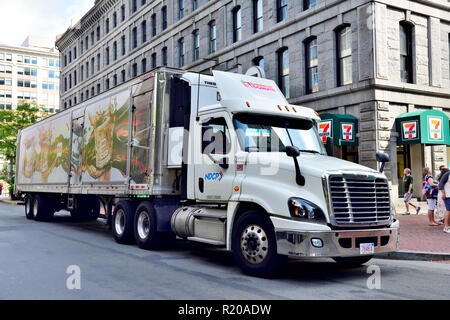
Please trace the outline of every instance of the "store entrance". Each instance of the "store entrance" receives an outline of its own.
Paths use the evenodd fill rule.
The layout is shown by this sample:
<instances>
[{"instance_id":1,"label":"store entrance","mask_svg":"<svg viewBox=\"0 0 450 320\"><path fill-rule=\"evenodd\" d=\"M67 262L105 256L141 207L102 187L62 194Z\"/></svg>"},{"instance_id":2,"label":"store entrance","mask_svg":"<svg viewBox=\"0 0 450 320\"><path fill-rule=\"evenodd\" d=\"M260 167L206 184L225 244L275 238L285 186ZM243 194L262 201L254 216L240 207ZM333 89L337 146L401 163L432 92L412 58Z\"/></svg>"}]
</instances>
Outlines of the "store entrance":
<instances>
[{"instance_id":1,"label":"store entrance","mask_svg":"<svg viewBox=\"0 0 450 320\"><path fill-rule=\"evenodd\" d=\"M359 157L358 146L342 146L342 159L355 163L359 163Z\"/></svg>"},{"instance_id":2,"label":"store entrance","mask_svg":"<svg viewBox=\"0 0 450 320\"><path fill-rule=\"evenodd\" d=\"M398 183L398 192L400 198L402 198L405 193L403 179L404 169L409 168L411 168L411 146L409 145L398 145L397 148L397 161Z\"/></svg>"}]
</instances>

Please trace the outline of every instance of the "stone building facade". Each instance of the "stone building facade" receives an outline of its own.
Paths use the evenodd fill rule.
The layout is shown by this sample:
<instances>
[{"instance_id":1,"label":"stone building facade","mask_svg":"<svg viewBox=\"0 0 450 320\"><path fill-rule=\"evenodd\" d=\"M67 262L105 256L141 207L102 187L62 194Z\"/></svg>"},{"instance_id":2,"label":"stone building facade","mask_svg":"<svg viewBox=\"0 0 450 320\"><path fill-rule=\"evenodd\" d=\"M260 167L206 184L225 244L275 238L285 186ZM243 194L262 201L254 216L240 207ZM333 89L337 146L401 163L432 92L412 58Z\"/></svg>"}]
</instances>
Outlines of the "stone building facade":
<instances>
[{"instance_id":1,"label":"stone building facade","mask_svg":"<svg viewBox=\"0 0 450 320\"><path fill-rule=\"evenodd\" d=\"M435 170L442 164L448 164L450 157L445 146L412 145L405 151L397 144L396 117L403 113L432 108L450 114L450 1L436 0L183 0L98 0L93 8L75 25L70 27L56 44L61 53L61 104L65 109L73 106L158 66L164 65L205 72L215 69L237 72L245 72L254 65L262 66L267 77L277 81L292 103L314 108L320 113L345 114L355 116L359 122L359 145L356 150L360 164L376 168L375 153L381 151L389 153L392 161L385 169L396 194L403 167L409 165L418 178L424 166L430 166ZM416 180L416 189L420 193L420 179ZM399 157L408 158L408 162L400 161Z\"/></svg>"}]
</instances>

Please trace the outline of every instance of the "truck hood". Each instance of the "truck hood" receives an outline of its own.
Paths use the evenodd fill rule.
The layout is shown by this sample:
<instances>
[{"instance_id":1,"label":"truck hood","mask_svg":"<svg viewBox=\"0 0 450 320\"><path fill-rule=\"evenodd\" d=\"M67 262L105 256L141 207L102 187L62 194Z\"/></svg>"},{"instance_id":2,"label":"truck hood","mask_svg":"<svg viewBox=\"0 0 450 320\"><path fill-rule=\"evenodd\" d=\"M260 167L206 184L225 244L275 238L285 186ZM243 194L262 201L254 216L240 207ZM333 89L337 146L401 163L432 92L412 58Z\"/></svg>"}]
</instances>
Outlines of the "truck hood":
<instances>
[{"instance_id":1,"label":"truck hood","mask_svg":"<svg viewBox=\"0 0 450 320\"><path fill-rule=\"evenodd\" d=\"M302 153L298 158L298 160L301 172L308 175L318 177L327 172L333 171L375 173L379 172L367 167L337 158L316 154ZM271 168L275 175L277 170L281 170L295 172L294 160L283 153L250 153L248 159L248 163L258 163L263 167Z\"/></svg>"}]
</instances>

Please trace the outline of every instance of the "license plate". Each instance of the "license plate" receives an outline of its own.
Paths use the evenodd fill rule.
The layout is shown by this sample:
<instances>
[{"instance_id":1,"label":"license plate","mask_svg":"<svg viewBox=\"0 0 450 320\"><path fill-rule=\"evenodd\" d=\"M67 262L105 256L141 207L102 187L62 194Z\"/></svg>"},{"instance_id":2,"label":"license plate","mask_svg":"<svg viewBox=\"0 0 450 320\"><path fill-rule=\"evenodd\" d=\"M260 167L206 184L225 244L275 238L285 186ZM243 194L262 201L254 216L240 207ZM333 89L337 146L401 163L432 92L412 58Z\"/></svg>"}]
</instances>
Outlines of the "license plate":
<instances>
[{"instance_id":1,"label":"license plate","mask_svg":"<svg viewBox=\"0 0 450 320\"><path fill-rule=\"evenodd\" d=\"M363 255L367 255L374 254L374 244L372 243L368 243L364 244L360 244L360 254Z\"/></svg>"}]
</instances>

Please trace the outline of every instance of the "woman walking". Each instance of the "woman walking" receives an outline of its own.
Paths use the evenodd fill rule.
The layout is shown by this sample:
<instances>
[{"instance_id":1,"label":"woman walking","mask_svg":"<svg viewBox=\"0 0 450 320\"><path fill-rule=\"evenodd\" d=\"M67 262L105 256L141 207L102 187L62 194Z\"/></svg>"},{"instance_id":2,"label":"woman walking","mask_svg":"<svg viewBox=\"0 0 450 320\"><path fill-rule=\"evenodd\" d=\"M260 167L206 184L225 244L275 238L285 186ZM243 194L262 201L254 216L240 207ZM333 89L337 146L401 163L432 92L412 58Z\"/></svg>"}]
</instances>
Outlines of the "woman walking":
<instances>
[{"instance_id":1,"label":"woman walking","mask_svg":"<svg viewBox=\"0 0 450 320\"><path fill-rule=\"evenodd\" d=\"M432 173L430 168L426 167L423 171L423 189L422 193L426 196L427 200L428 208L428 217L430 226L439 226L440 224L435 221L434 215L436 207L437 201L438 192L439 192L438 186L438 182L433 178Z\"/></svg>"}]
</instances>

